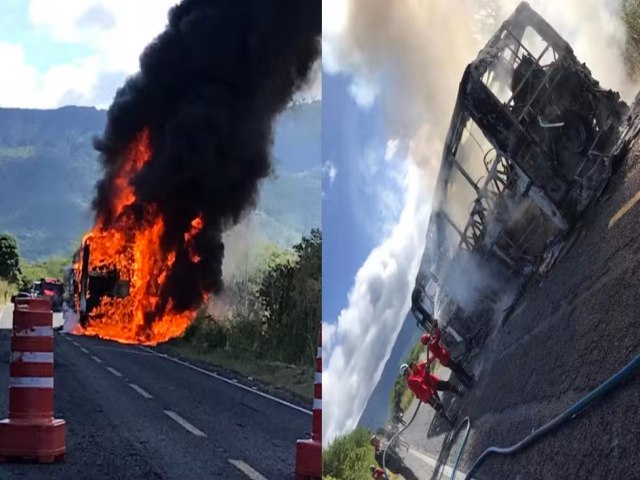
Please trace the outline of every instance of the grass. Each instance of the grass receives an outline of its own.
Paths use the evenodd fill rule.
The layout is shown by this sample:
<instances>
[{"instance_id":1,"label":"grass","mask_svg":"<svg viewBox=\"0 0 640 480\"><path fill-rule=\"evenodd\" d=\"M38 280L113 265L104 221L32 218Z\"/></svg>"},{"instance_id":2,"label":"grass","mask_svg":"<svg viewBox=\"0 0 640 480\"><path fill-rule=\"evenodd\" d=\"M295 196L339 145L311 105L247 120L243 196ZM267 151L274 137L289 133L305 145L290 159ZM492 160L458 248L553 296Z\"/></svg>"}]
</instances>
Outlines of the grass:
<instances>
[{"instance_id":1,"label":"grass","mask_svg":"<svg viewBox=\"0 0 640 480\"><path fill-rule=\"evenodd\" d=\"M175 351L184 357L216 367L230 370L245 377L250 377L260 382L309 402L313 401L314 369L309 367L294 366L276 362L269 362L243 355L233 354L224 350L200 350L188 343L176 342L165 347Z\"/></svg>"},{"instance_id":2,"label":"grass","mask_svg":"<svg viewBox=\"0 0 640 480\"><path fill-rule=\"evenodd\" d=\"M369 465L377 465L374 454L374 448L370 446L369 439L372 433L371 429L359 427L346 434L337 436L327 447L323 449L323 480L340 480L344 479L359 480L371 479ZM387 471L393 480L399 477L392 473Z\"/></svg>"}]
</instances>

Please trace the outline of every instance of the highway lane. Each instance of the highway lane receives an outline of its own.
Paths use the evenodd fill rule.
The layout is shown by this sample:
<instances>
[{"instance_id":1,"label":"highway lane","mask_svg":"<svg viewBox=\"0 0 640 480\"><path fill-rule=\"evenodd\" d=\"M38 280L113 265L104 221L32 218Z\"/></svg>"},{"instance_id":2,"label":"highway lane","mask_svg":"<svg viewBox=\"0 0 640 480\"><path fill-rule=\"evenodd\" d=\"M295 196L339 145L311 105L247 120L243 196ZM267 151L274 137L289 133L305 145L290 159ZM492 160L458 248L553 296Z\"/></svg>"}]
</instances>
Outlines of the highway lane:
<instances>
[{"instance_id":1,"label":"highway lane","mask_svg":"<svg viewBox=\"0 0 640 480\"><path fill-rule=\"evenodd\" d=\"M0 473L12 474L10 478L66 480L70 478L113 479L201 479L205 478L252 479L293 479L296 439L308 437L311 426L311 414L304 409L278 402L167 359L143 348L68 334L56 334L55 360L56 384L56 415L68 421L67 458L64 463L52 465L12 464L1 466ZM0 331L0 351L2 355L0 366L0 396L2 417L6 415L8 367L9 330Z\"/></svg>"}]
</instances>

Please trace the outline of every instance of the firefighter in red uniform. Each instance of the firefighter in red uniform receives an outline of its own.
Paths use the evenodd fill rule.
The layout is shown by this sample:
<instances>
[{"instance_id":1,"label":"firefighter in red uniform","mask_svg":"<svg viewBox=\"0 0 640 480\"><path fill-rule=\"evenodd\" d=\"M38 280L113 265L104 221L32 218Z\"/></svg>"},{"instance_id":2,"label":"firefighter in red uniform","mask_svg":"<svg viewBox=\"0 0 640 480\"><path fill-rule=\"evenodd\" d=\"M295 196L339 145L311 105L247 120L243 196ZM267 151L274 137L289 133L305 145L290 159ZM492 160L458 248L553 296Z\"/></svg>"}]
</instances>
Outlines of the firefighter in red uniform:
<instances>
[{"instance_id":1,"label":"firefighter in red uniform","mask_svg":"<svg viewBox=\"0 0 640 480\"><path fill-rule=\"evenodd\" d=\"M430 373L427 360L416 364L412 362L410 365L403 364L400 369L400 373L405 379L408 387L415 396L421 401L428 404L434 408L439 415L453 427L454 421L446 413L437 391L449 391L457 396L461 396L462 392L456 387L447 381L440 380L437 376Z\"/></svg>"},{"instance_id":2,"label":"firefighter in red uniform","mask_svg":"<svg viewBox=\"0 0 640 480\"><path fill-rule=\"evenodd\" d=\"M462 366L451 358L449 350L440 343L441 337L441 331L436 320L433 318L433 336L430 336L429 333L425 333L421 338L421 342L425 347L428 346L430 356L429 359L430 364L435 358L444 366L450 369L457 378L462 382L465 387L470 388L473 383L473 376L466 372Z\"/></svg>"}]
</instances>

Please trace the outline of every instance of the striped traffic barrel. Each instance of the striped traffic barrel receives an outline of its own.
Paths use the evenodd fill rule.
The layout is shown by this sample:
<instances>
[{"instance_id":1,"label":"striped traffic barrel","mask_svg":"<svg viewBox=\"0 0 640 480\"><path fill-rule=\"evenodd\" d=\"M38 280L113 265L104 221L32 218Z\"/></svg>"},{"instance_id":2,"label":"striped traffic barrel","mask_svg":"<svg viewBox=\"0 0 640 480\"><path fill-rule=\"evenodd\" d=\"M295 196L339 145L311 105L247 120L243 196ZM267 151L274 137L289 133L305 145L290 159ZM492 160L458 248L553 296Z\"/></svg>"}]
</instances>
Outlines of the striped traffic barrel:
<instances>
[{"instance_id":1,"label":"striped traffic barrel","mask_svg":"<svg viewBox=\"0 0 640 480\"><path fill-rule=\"evenodd\" d=\"M50 420L53 416L54 376L53 340L53 317L50 300L42 298L16 299L13 322L13 329L11 341L11 357L9 391L9 418L13 419Z\"/></svg>"},{"instance_id":2,"label":"striped traffic barrel","mask_svg":"<svg viewBox=\"0 0 640 480\"><path fill-rule=\"evenodd\" d=\"M314 401L313 401L311 438L298 440L296 446L295 480L321 479L322 475L322 367L322 356L321 352L322 336L320 330L319 337L319 344L316 357L316 369L314 385Z\"/></svg>"},{"instance_id":3,"label":"striped traffic barrel","mask_svg":"<svg viewBox=\"0 0 640 480\"><path fill-rule=\"evenodd\" d=\"M54 387L54 358L53 315L50 301L43 298L16 299L14 311L11 341L8 418L0 421L0 461L33 459L45 464L64 459L66 451L65 432L65 420L55 419L53 415Z\"/></svg>"}]
</instances>

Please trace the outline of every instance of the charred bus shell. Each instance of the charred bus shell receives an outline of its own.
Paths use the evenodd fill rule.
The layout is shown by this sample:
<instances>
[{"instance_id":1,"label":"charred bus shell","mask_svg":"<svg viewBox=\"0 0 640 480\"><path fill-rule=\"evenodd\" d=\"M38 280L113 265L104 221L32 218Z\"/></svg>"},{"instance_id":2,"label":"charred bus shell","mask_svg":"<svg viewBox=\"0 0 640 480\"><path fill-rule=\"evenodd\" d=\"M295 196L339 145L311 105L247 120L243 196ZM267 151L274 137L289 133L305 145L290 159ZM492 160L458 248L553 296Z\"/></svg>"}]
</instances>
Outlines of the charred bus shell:
<instances>
[{"instance_id":1,"label":"charred bus shell","mask_svg":"<svg viewBox=\"0 0 640 480\"><path fill-rule=\"evenodd\" d=\"M506 287L521 284L533 274L548 269L583 212L600 194L611 174L611 160L628 108L616 92L602 89L587 67L577 60L569 44L524 1L503 24L464 72L445 144L427 235L427 242L413 296L413 309L423 328L428 328L429 320L423 320L424 312L448 320L451 334L468 341L487 331L487 312L492 311Z\"/></svg>"}]
</instances>

